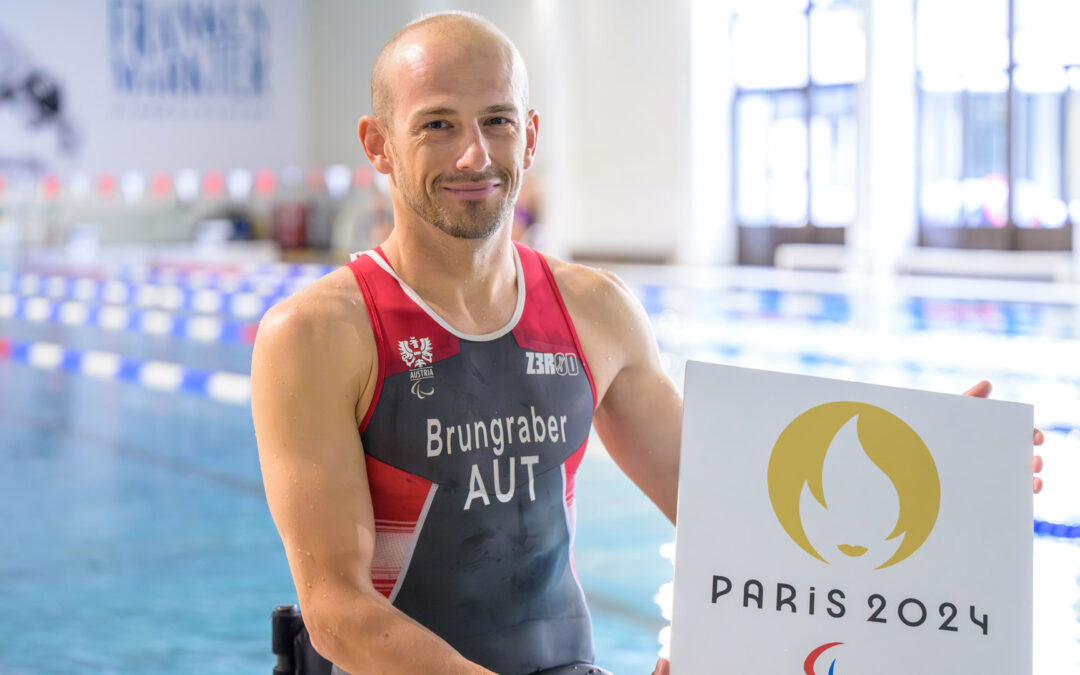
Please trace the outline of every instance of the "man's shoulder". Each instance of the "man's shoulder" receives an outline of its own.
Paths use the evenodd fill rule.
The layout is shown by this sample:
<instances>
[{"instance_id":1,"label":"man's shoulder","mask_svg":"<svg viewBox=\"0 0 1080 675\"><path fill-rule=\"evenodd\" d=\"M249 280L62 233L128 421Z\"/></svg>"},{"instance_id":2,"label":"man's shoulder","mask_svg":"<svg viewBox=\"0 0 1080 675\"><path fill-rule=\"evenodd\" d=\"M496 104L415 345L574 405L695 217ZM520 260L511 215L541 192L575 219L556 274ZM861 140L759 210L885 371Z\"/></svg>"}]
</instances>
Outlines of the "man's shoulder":
<instances>
[{"instance_id":1,"label":"man's shoulder","mask_svg":"<svg viewBox=\"0 0 1080 675\"><path fill-rule=\"evenodd\" d=\"M592 373L596 388L598 399L603 400L610 385L623 369L640 362L655 346L647 314L631 290L618 276L609 271L585 265L564 262L548 257L549 264L579 337L583 351Z\"/></svg>"},{"instance_id":2,"label":"man's shoulder","mask_svg":"<svg viewBox=\"0 0 1080 675\"><path fill-rule=\"evenodd\" d=\"M545 255L561 294L572 314L580 314L596 318L613 319L635 311L639 305L632 291L617 275L610 271L582 264L566 262L550 256Z\"/></svg>"},{"instance_id":3,"label":"man's shoulder","mask_svg":"<svg viewBox=\"0 0 1080 675\"><path fill-rule=\"evenodd\" d=\"M275 349L312 349L323 354L332 353L339 358L354 354L363 358L365 351L374 353L374 343L369 320L363 298L350 269L341 266L268 309L260 323L255 344L273 345Z\"/></svg>"}]
</instances>

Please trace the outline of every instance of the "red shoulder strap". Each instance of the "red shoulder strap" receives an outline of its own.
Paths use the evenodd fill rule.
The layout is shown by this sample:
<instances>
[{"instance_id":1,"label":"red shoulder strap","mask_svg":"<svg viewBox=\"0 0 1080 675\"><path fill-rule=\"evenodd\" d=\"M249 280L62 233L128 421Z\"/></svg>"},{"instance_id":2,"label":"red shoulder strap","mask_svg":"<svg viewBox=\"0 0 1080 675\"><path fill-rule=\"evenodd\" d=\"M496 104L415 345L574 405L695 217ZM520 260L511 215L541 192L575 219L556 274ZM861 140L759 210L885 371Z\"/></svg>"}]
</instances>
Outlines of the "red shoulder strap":
<instances>
[{"instance_id":1,"label":"red shoulder strap","mask_svg":"<svg viewBox=\"0 0 1080 675\"><path fill-rule=\"evenodd\" d=\"M362 294L377 348L377 380L374 394L360 426L361 433L365 429L373 413L381 392L386 369L387 349L384 331L367 278L370 274L380 272L377 265L367 256L361 253L347 265L353 273Z\"/></svg>"}]
</instances>

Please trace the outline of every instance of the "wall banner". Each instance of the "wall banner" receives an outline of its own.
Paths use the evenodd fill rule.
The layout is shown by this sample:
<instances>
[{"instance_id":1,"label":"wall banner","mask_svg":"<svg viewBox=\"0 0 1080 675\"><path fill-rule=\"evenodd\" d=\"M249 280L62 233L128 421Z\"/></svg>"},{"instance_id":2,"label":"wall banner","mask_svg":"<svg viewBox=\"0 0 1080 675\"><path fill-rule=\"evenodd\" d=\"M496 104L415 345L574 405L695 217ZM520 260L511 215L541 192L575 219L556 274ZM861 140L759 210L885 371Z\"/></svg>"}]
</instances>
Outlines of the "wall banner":
<instances>
[{"instance_id":1,"label":"wall banner","mask_svg":"<svg viewBox=\"0 0 1080 675\"><path fill-rule=\"evenodd\" d=\"M0 172L7 175L88 172L162 171L273 167L307 163L305 4L294 0L88 0L79 2L0 0Z\"/></svg>"},{"instance_id":2,"label":"wall banner","mask_svg":"<svg viewBox=\"0 0 1080 675\"><path fill-rule=\"evenodd\" d=\"M271 86L271 20L265 5L257 0L238 1L234 0L110 0L107 11L110 74L116 99L114 109L118 114L242 116L266 114Z\"/></svg>"}]
</instances>

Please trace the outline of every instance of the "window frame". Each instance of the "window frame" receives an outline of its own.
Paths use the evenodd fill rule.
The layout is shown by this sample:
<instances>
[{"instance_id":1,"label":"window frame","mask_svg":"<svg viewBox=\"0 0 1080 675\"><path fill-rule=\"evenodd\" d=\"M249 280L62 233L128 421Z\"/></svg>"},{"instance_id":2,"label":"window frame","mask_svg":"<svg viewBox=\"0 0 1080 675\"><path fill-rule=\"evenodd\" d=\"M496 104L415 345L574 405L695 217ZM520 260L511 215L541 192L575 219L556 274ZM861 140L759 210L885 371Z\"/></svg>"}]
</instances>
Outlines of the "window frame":
<instances>
[{"instance_id":1,"label":"window frame","mask_svg":"<svg viewBox=\"0 0 1080 675\"><path fill-rule=\"evenodd\" d=\"M1072 198L1080 198L1069 194L1071 177L1067 149L1070 143L1070 126L1067 114L1070 91L1068 87L1059 95L1062 109L1060 135L1062 142L1058 150L1057 162L1061 180L1061 196L1066 205L1065 223L1059 227L1027 227L1019 225L1016 218L1016 179L1022 173L1017 165L1020 144L1029 130L1017 128L1018 107L1022 93L1016 86L1015 72L1018 67L1015 51L1016 33L1016 4L1024 0L1007 0L1008 61L1006 65L1007 87L1005 93L1005 177L1008 188L1006 203L1006 221L1000 228L970 225L962 221L949 225L929 224L924 215L923 164L921 160L916 162L915 170L917 233L917 245L924 247L956 248L967 249L1065 251L1072 250L1073 230L1076 226L1075 215L1069 207ZM916 135L917 153L921 157L926 126L924 72L918 65L918 3L934 0L917 0L913 5L916 46L915 82L916 90ZM969 146L973 123L970 98L973 92L969 90L954 92L962 95L962 150L965 166L971 150ZM1070 68L1078 68L1080 64L1066 64L1061 66L1067 76ZM1032 152L1028 143L1024 155L1030 159Z\"/></svg>"},{"instance_id":2,"label":"window frame","mask_svg":"<svg viewBox=\"0 0 1080 675\"><path fill-rule=\"evenodd\" d=\"M806 26L806 78L804 86L771 88L759 87L744 87L734 82L731 101L730 134L732 141L730 189L732 197L731 216L736 229L737 251L737 264L744 265L773 266L776 248L783 244L805 243L845 245L847 228L854 226L859 207L860 191L860 179L857 168L861 130L858 119L859 86L865 79L865 71L862 79L855 83L816 83L813 77L813 48L812 11L825 11L828 7L819 7L814 0L805 0L802 10ZM742 101L749 96L783 97L798 94L803 100L803 122L806 140L806 163L804 177L806 188L805 219L799 225L770 223L749 224L742 221L738 207L740 183L739 172L742 149L739 144L739 112ZM855 210L852 215L852 221L843 225L822 225L814 221L813 141L812 124L815 114L814 99L817 92L831 90L849 92L855 103L856 138L852 160L855 164Z\"/></svg>"}]
</instances>

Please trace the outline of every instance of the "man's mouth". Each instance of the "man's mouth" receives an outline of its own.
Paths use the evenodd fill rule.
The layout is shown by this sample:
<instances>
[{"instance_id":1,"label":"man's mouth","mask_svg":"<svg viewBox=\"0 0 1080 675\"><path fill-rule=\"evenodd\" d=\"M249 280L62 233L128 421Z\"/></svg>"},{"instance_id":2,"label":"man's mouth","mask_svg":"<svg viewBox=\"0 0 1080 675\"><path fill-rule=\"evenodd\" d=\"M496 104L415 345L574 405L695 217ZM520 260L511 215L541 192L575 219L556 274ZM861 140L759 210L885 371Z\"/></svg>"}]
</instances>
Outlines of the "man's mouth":
<instances>
[{"instance_id":1,"label":"man's mouth","mask_svg":"<svg viewBox=\"0 0 1080 675\"><path fill-rule=\"evenodd\" d=\"M500 185L497 181L483 181L472 183L464 183L443 185L442 189L455 196L465 199L483 199L495 193Z\"/></svg>"}]
</instances>

